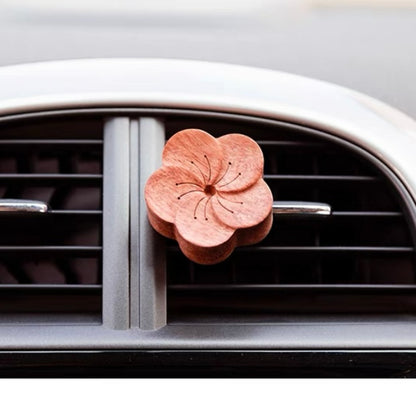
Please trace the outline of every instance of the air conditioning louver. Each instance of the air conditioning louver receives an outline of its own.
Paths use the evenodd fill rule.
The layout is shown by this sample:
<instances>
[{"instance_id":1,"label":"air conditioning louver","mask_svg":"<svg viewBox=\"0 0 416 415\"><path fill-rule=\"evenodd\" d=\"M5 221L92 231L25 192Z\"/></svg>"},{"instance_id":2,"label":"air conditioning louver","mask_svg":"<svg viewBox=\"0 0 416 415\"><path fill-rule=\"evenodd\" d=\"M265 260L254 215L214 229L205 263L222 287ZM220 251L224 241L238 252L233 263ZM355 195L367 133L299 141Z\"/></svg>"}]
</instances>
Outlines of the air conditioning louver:
<instances>
[{"instance_id":1,"label":"air conditioning louver","mask_svg":"<svg viewBox=\"0 0 416 415\"><path fill-rule=\"evenodd\" d=\"M183 322L241 321L257 323L284 319L291 315L302 316L366 313L413 313L416 309L413 293L415 288L414 242L410 231L414 226L407 197L390 171L368 153L335 137L286 123L216 114L187 115L167 111L163 114L167 137L184 128L202 128L217 137L235 131L257 139L265 154L265 177L278 201L300 201L328 203L334 211L331 217L276 217L272 231L260 245L238 248L227 261L215 266L200 266L187 261L173 241L167 244L167 316L170 323ZM36 321L37 315L43 321L101 321L102 294L102 242L103 116L92 118L66 116L61 119L48 117L22 122L17 121L3 122L0 131L0 198L41 200L49 204L50 212L44 215L0 215L0 320L7 322Z\"/></svg>"},{"instance_id":2,"label":"air conditioning louver","mask_svg":"<svg viewBox=\"0 0 416 415\"><path fill-rule=\"evenodd\" d=\"M246 321L291 314L354 313L404 313L416 308L411 291L415 283L414 246L409 229L412 225L405 205L392 181L378 164L360 150L324 134L286 124L276 127L268 127L265 123L224 121L220 118L177 118L167 119L167 137L184 128L202 128L217 136L232 132L245 133L256 139L262 148L265 156L265 178L273 192L275 200L324 202L332 205L333 213L329 218L293 218L275 217L273 229L266 239L256 246L239 248L224 263L214 266L200 266L188 261L179 251L175 243L170 243L168 249L168 314L170 321L193 321L239 319Z\"/></svg>"},{"instance_id":3,"label":"air conditioning louver","mask_svg":"<svg viewBox=\"0 0 416 415\"><path fill-rule=\"evenodd\" d=\"M34 314L39 313L43 315L72 314L99 316L101 307L102 205L102 120L67 117L63 119L47 118L38 120L3 124L0 130L0 198L38 200L48 203L50 210L47 214L0 214L0 311L3 316L7 314Z\"/></svg>"}]
</instances>

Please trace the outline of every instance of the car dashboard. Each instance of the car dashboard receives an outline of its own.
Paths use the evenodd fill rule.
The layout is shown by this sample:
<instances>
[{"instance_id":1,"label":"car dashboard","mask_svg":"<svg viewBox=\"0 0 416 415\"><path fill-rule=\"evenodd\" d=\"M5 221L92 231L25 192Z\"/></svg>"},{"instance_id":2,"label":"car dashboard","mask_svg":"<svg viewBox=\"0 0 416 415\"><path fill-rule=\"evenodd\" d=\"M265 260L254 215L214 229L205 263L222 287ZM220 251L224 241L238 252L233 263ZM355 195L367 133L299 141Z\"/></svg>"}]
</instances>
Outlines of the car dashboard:
<instances>
[{"instance_id":1,"label":"car dashboard","mask_svg":"<svg viewBox=\"0 0 416 415\"><path fill-rule=\"evenodd\" d=\"M0 200L34 200L48 207L43 213L0 211L3 232L0 238L0 376L283 376L413 376L415 356L415 220L416 171L412 152L416 151L416 122L396 109L360 93L328 83L281 72L233 65L162 59L95 59L28 64L0 68ZM277 201L326 203L332 207L330 217L274 215L273 229L260 244L239 248L222 264L205 266L193 263L180 252L176 243L155 234L148 221L144 193L145 180L160 166L164 144L174 133L187 128L203 129L216 137L232 132L250 135L262 148L265 161L264 177Z\"/></svg>"}]
</instances>

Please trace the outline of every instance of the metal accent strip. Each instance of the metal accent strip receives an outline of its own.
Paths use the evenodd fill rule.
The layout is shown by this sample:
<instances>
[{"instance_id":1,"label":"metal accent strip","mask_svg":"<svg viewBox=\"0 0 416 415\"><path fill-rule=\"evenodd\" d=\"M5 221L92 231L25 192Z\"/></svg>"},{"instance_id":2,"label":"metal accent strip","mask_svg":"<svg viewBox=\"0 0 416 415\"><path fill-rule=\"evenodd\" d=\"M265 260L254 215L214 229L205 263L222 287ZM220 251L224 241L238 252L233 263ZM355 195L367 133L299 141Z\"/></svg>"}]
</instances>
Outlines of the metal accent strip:
<instances>
[{"instance_id":1,"label":"metal accent strip","mask_svg":"<svg viewBox=\"0 0 416 415\"><path fill-rule=\"evenodd\" d=\"M139 202L138 217L139 229L132 229L132 238L135 232L139 232L139 251L138 268L140 284L139 295L139 328L146 330L153 330L158 329L166 325L167 319L166 294L166 259L164 238L158 235L151 227L147 218L147 210L144 198L144 188L148 178L161 164L162 151L165 144L165 134L164 123L154 118L139 118L139 135L138 139L139 145L139 188L133 189ZM137 213L132 211L132 215Z\"/></svg>"},{"instance_id":2,"label":"metal accent strip","mask_svg":"<svg viewBox=\"0 0 416 415\"><path fill-rule=\"evenodd\" d=\"M107 120L104 127L104 158L103 207L103 325L110 329L123 330L128 329L130 325L129 258L129 173L130 118L126 117L120 117Z\"/></svg>"},{"instance_id":3,"label":"metal accent strip","mask_svg":"<svg viewBox=\"0 0 416 415\"><path fill-rule=\"evenodd\" d=\"M274 215L291 215L295 216L302 215L314 215L327 216L331 215L332 210L330 205L323 203L312 202L282 201L274 201L272 210Z\"/></svg>"},{"instance_id":4,"label":"metal accent strip","mask_svg":"<svg viewBox=\"0 0 416 415\"><path fill-rule=\"evenodd\" d=\"M49 208L47 203L40 201L34 200L4 199L0 199L0 213L43 213L41 214L47 213Z\"/></svg>"}]
</instances>

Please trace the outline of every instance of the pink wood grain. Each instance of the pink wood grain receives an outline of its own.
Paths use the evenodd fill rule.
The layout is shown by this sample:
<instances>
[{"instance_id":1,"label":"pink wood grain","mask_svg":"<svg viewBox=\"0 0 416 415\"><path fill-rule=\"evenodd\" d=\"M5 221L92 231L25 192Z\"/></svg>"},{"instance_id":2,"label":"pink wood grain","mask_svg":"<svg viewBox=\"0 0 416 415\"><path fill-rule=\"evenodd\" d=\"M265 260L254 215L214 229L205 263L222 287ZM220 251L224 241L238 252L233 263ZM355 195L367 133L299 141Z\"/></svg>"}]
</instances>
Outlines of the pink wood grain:
<instances>
[{"instance_id":1,"label":"pink wood grain","mask_svg":"<svg viewBox=\"0 0 416 415\"><path fill-rule=\"evenodd\" d=\"M192 261L202 264L212 264L220 262L227 258L237 246L257 243L267 235L272 225L272 193L262 178L264 161L261 149L255 141L243 134L229 134L216 139L202 130L189 129L178 132L168 140L163 153L162 166L148 179L145 189L145 198L148 210L148 218L154 229L166 237L177 240L182 251Z\"/></svg>"}]
</instances>

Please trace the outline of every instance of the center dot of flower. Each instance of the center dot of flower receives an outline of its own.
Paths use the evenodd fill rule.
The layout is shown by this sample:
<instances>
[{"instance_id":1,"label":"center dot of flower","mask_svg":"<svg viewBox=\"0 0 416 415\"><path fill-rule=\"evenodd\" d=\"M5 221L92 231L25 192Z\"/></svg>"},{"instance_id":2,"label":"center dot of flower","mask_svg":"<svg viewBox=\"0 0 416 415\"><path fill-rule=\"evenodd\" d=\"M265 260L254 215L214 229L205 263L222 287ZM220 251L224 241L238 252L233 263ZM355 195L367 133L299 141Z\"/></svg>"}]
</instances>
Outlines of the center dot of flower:
<instances>
[{"instance_id":1,"label":"center dot of flower","mask_svg":"<svg viewBox=\"0 0 416 415\"><path fill-rule=\"evenodd\" d=\"M212 196L216 194L216 190L215 186L211 185L206 185L204 189L205 194L211 196Z\"/></svg>"}]
</instances>

